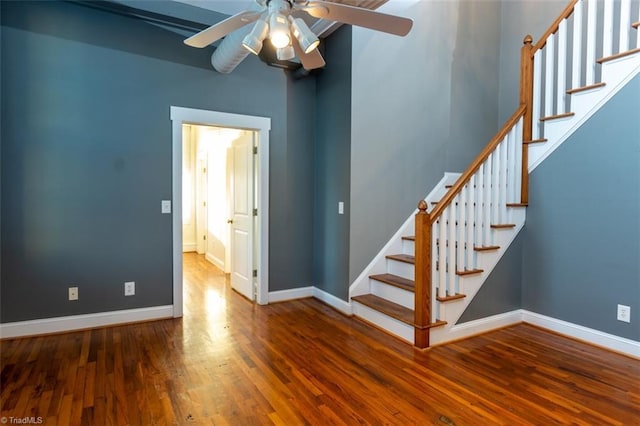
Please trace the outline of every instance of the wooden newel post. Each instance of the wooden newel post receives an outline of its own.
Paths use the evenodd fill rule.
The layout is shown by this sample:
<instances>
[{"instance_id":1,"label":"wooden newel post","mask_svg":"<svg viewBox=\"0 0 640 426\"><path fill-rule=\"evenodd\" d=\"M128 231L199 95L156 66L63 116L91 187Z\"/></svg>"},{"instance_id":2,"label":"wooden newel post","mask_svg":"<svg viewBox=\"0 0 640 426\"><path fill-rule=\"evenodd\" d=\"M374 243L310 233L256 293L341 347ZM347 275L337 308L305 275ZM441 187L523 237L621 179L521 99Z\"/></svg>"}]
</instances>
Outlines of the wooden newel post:
<instances>
[{"instance_id":1,"label":"wooden newel post","mask_svg":"<svg viewBox=\"0 0 640 426\"><path fill-rule=\"evenodd\" d=\"M532 121L533 103L533 54L534 52L533 39L531 35L527 35L524 39L524 44L521 50L521 71L520 94L520 105L526 105L523 122L523 141L531 141L533 125ZM521 191L521 203L525 204L528 203L529 178L528 169L528 144L524 143L522 146L522 168Z\"/></svg>"},{"instance_id":2,"label":"wooden newel post","mask_svg":"<svg viewBox=\"0 0 640 426\"><path fill-rule=\"evenodd\" d=\"M415 216L415 315L414 335L415 346L419 348L425 348L429 347L429 325L431 322L431 290L432 246L432 224L430 214L427 213L427 203L422 199L418 205L419 212Z\"/></svg>"}]
</instances>

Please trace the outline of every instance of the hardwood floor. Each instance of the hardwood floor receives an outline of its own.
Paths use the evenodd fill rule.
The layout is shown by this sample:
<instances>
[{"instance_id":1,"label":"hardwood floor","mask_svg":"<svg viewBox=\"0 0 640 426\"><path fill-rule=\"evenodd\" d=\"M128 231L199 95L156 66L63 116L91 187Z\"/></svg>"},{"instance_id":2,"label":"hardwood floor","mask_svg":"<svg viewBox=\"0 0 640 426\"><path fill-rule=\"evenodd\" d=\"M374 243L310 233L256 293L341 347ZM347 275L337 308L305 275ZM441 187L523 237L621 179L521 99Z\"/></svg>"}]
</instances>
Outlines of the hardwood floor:
<instances>
[{"instance_id":1,"label":"hardwood floor","mask_svg":"<svg viewBox=\"0 0 640 426\"><path fill-rule=\"evenodd\" d=\"M41 417L44 425L111 425L198 424L235 425L268 424L286 425L365 424L511 425L573 424L578 425L640 425L640 362L525 325L520 325L422 352L364 324L340 314L320 302L310 299L257 307L231 290L220 272L197 255L185 255L185 318L0 342L1 358L1 414L10 425L10 418Z\"/></svg>"}]
</instances>

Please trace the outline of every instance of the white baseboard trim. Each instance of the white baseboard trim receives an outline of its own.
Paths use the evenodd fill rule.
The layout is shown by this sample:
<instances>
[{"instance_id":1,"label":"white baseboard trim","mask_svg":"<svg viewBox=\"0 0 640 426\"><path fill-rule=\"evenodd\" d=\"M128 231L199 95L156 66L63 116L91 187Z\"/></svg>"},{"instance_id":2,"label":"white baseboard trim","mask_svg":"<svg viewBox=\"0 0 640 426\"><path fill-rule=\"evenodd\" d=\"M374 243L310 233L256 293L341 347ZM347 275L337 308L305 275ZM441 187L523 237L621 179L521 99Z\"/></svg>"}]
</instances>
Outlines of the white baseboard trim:
<instances>
[{"instance_id":1,"label":"white baseboard trim","mask_svg":"<svg viewBox=\"0 0 640 426\"><path fill-rule=\"evenodd\" d=\"M268 292L268 303L273 303L304 298L312 297L314 287L310 286L308 287L298 288L278 291Z\"/></svg>"},{"instance_id":2,"label":"white baseboard trim","mask_svg":"<svg viewBox=\"0 0 640 426\"><path fill-rule=\"evenodd\" d=\"M515 310L513 311L495 315L455 325L448 329L435 328L431 330L431 345L437 345L449 342L488 332L493 330L512 325L522 322L522 310Z\"/></svg>"},{"instance_id":3,"label":"white baseboard trim","mask_svg":"<svg viewBox=\"0 0 640 426\"><path fill-rule=\"evenodd\" d=\"M120 324L169 318L173 317L173 305L160 306L89 314L77 315L6 323L0 324L0 339L66 332Z\"/></svg>"},{"instance_id":4,"label":"white baseboard trim","mask_svg":"<svg viewBox=\"0 0 640 426\"><path fill-rule=\"evenodd\" d=\"M589 328L532 312L524 310L522 310L522 321L534 325L595 345L603 347L607 349L625 354L636 358L640 358L640 342L606 333L601 331Z\"/></svg>"},{"instance_id":5,"label":"white baseboard trim","mask_svg":"<svg viewBox=\"0 0 640 426\"><path fill-rule=\"evenodd\" d=\"M349 316L353 314L352 306L347 302L323 290L313 286L308 286L308 287L270 292L268 299L269 303L274 303L281 302L303 298L313 297L323 302L341 312Z\"/></svg>"},{"instance_id":6,"label":"white baseboard trim","mask_svg":"<svg viewBox=\"0 0 640 426\"><path fill-rule=\"evenodd\" d=\"M640 342L610 334L600 331L521 309L452 326L448 331L443 330L442 334L438 333L440 329L432 329L431 344L437 345L483 333L522 322L528 323L590 344L637 358L640 358Z\"/></svg>"},{"instance_id":7,"label":"white baseboard trim","mask_svg":"<svg viewBox=\"0 0 640 426\"><path fill-rule=\"evenodd\" d=\"M224 260L222 260L209 253L206 253L204 258L210 262L220 269L224 271L225 269L225 265Z\"/></svg>"},{"instance_id":8,"label":"white baseboard trim","mask_svg":"<svg viewBox=\"0 0 640 426\"><path fill-rule=\"evenodd\" d=\"M353 314L353 310L351 304L323 290L313 286L313 297L318 299L337 310L349 316Z\"/></svg>"},{"instance_id":9,"label":"white baseboard trim","mask_svg":"<svg viewBox=\"0 0 640 426\"><path fill-rule=\"evenodd\" d=\"M197 247L195 243L191 244L183 244L183 253L186 252L195 252L197 251Z\"/></svg>"}]
</instances>

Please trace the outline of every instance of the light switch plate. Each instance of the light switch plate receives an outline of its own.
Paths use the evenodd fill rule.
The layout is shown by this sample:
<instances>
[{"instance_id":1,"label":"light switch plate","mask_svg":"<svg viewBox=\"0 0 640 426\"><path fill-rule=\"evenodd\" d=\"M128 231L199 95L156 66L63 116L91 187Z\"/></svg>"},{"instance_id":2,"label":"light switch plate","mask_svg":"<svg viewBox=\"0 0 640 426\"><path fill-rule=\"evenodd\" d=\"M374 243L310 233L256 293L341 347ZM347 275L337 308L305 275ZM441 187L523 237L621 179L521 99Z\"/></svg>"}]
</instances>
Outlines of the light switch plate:
<instances>
[{"instance_id":1,"label":"light switch plate","mask_svg":"<svg viewBox=\"0 0 640 426\"><path fill-rule=\"evenodd\" d=\"M162 214L170 214L171 212L171 200L162 200L161 203L161 210Z\"/></svg>"},{"instance_id":2,"label":"light switch plate","mask_svg":"<svg viewBox=\"0 0 640 426\"><path fill-rule=\"evenodd\" d=\"M344 202L339 202L338 205L338 214L344 214Z\"/></svg>"}]
</instances>

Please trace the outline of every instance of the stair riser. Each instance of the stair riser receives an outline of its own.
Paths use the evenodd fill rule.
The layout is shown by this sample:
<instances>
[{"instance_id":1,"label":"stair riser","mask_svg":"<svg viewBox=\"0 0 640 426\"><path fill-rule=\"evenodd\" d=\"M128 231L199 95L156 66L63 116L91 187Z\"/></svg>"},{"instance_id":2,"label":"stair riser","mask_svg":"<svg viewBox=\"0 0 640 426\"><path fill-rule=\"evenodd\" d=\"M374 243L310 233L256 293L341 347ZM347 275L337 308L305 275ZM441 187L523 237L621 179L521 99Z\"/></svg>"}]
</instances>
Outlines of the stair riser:
<instances>
[{"instance_id":1,"label":"stair riser","mask_svg":"<svg viewBox=\"0 0 640 426\"><path fill-rule=\"evenodd\" d=\"M415 274L415 269L413 264L398 261L389 259L387 259L387 272L407 279L414 280Z\"/></svg>"},{"instance_id":2,"label":"stair riser","mask_svg":"<svg viewBox=\"0 0 640 426\"><path fill-rule=\"evenodd\" d=\"M414 340L414 331L413 327L370 308L354 301L353 304L353 314L374 325L412 344Z\"/></svg>"},{"instance_id":3,"label":"stair riser","mask_svg":"<svg viewBox=\"0 0 640 426\"><path fill-rule=\"evenodd\" d=\"M411 240L403 240L402 244L403 246L402 252L403 254L407 254L414 255L415 251L415 242Z\"/></svg>"},{"instance_id":4,"label":"stair riser","mask_svg":"<svg viewBox=\"0 0 640 426\"><path fill-rule=\"evenodd\" d=\"M402 289L376 280L371 280L371 293L375 295L398 304L410 309L414 309L414 293Z\"/></svg>"}]
</instances>

